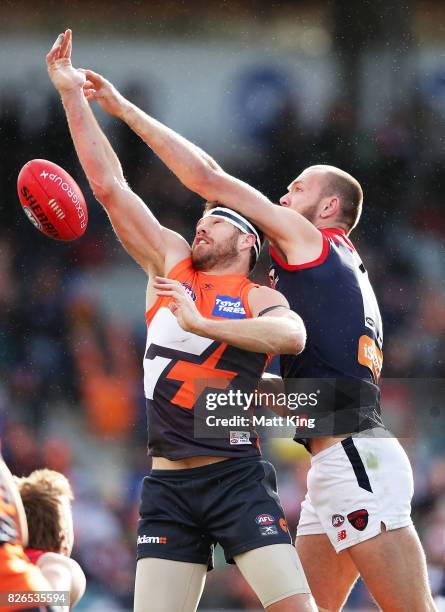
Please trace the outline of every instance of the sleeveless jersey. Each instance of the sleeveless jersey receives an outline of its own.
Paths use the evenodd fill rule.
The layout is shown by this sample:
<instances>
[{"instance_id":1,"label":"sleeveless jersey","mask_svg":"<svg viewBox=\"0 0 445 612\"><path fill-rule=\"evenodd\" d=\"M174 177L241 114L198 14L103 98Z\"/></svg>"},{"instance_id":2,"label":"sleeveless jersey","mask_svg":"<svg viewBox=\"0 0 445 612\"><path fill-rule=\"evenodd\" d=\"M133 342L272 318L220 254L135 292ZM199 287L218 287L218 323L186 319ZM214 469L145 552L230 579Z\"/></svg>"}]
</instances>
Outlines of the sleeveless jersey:
<instances>
[{"instance_id":1,"label":"sleeveless jersey","mask_svg":"<svg viewBox=\"0 0 445 612\"><path fill-rule=\"evenodd\" d=\"M172 460L201 455L239 457L260 454L257 434L250 424L246 427L233 426L222 436L220 431L207 437L196 431L197 419L203 419L212 412L206 412L205 400L210 391L240 388L248 393L254 391L268 361L268 355L247 351L184 331L168 307L171 297L160 296L146 314L148 328L146 350L144 360L144 386L147 408L148 434L148 455L165 457ZM200 313L207 318L226 320L247 318L251 316L248 304L248 293L255 285L243 275L212 275L197 271L193 266L191 258L187 258L176 265L169 274L169 278L180 281L194 301ZM236 409L245 416L250 413Z\"/></svg>"},{"instance_id":2,"label":"sleeveless jersey","mask_svg":"<svg viewBox=\"0 0 445 612\"><path fill-rule=\"evenodd\" d=\"M282 378L290 379L331 379L332 384L330 405L323 408L332 411L347 409L344 414L354 413L360 418L348 419L332 431L322 431L324 435L350 433L382 425L380 414L380 393L377 385L382 367L382 322L376 298L370 283L367 272L356 250L346 235L339 229L322 229L323 246L321 256L312 262L300 265L288 265L271 246L271 284L285 295L293 309L303 318L307 331L307 343L303 352L296 356L282 356L280 362Z\"/></svg>"}]
</instances>

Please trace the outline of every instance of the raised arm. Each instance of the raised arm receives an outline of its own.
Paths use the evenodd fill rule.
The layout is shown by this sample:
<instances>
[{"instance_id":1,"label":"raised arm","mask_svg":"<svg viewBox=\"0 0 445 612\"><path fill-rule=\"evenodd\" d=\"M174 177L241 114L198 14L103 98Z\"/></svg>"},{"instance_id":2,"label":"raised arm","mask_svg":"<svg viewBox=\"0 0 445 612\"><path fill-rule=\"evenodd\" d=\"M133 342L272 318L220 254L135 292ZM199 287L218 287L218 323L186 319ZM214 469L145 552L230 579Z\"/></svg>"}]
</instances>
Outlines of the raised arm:
<instances>
[{"instance_id":1,"label":"raised arm","mask_svg":"<svg viewBox=\"0 0 445 612\"><path fill-rule=\"evenodd\" d=\"M85 70L89 83L85 89L87 99L97 101L105 111L123 120L134 132L138 134L181 181L186 187L198 194L208 201L217 201L239 212L253 221L265 234L276 245L286 254L296 248L306 253L308 247L315 244L321 246L321 234L310 222L297 212L273 204L262 193L240 180L228 174L207 154L198 147L183 137L144 112L121 95L114 86L100 75L90 70Z\"/></svg>"},{"instance_id":2,"label":"raised arm","mask_svg":"<svg viewBox=\"0 0 445 612\"><path fill-rule=\"evenodd\" d=\"M156 277L154 286L159 296L168 296L172 298L171 309L183 329L204 337L229 344L248 351L272 354L298 354L304 349L306 338L306 333L304 325L299 315L289 309L289 305L285 297L280 293L265 286L252 289L249 294L249 306L253 318L234 320L215 320L207 318L201 315L193 301L179 282L171 279Z\"/></svg>"},{"instance_id":3,"label":"raised arm","mask_svg":"<svg viewBox=\"0 0 445 612\"><path fill-rule=\"evenodd\" d=\"M78 157L96 198L104 207L119 239L128 252L150 275L166 273L175 263L189 254L191 248L182 237L161 225L137 195L130 189L125 180L120 162L108 140L98 124L85 97L83 89L89 84L84 73L73 68L71 62L72 32L68 30L59 36L47 57L48 72L53 84L60 94L67 118L70 131Z\"/></svg>"}]
</instances>

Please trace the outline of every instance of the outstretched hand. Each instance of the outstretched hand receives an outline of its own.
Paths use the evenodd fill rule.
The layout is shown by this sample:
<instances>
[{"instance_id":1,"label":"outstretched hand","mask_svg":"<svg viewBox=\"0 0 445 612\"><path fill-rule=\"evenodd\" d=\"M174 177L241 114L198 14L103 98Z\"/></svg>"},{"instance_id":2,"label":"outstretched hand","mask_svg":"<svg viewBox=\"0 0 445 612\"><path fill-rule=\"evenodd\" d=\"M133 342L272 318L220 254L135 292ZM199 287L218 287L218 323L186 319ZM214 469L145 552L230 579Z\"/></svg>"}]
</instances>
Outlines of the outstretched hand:
<instances>
[{"instance_id":1,"label":"outstretched hand","mask_svg":"<svg viewBox=\"0 0 445 612\"><path fill-rule=\"evenodd\" d=\"M56 89L62 94L70 91L82 89L86 81L86 77L84 73L74 68L71 63L72 39L72 32L68 28L64 33L60 33L46 58L49 75Z\"/></svg>"},{"instance_id":2,"label":"outstretched hand","mask_svg":"<svg viewBox=\"0 0 445 612\"><path fill-rule=\"evenodd\" d=\"M156 276L153 286L157 289L157 296L167 296L172 298L172 302L169 304L169 308L176 317L180 326L186 331L199 334L204 318L199 312L193 300L182 284L178 281L162 277Z\"/></svg>"},{"instance_id":3,"label":"outstretched hand","mask_svg":"<svg viewBox=\"0 0 445 612\"><path fill-rule=\"evenodd\" d=\"M119 114L122 109L124 98L112 84L98 73L88 69L79 69L85 75L85 82L83 88L86 99L90 102L94 101L98 103L102 110L112 115L119 116Z\"/></svg>"}]
</instances>

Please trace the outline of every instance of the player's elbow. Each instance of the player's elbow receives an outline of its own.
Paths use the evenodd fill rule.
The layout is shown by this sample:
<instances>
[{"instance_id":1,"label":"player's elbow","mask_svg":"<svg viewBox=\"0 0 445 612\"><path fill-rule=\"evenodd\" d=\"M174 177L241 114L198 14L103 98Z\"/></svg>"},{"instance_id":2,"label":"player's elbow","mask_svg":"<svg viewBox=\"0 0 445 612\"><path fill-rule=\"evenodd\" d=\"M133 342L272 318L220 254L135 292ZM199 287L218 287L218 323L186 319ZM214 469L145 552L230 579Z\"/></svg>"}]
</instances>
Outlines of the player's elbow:
<instances>
[{"instance_id":1,"label":"player's elbow","mask_svg":"<svg viewBox=\"0 0 445 612\"><path fill-rule=\"evenodd\" d=\"M109 208L118 197L124 187L124 185L114 177L105 177L99 181L90 181L90 183L94 196L105 208Z\"/></svg>"},{"instance_id":2,"label":"player's elbow","mask_svg":"<svg viewBox=\"0 0 445 612\"><path fill-rule=\"evenodd\" d=\"M300 353L304 350L306 341L306 335L304 331L300 329L290 332L288 342L286 348L286 354L296 355Z\"/></svg>"},{"instance_id":3,"label":"player's elbow","mask_svg":"<svg viewBox=\"0 0 445 612\"><path fill-rule=\"evenodd\" d=\"M207 163L201 167L199 172L193 177L193 185L192 190L208 202L213 202L218 200L218 193L220 193L221 170L215 168Z\"/></svg>"},{"instance_id":4,"label":"player's elbow","mask_svg":"<svg viewBox=\"0 0 445 612\"><path fill-rule=\"evenodd\" d=\"M280 352L281 354L298 355L304 350L306 343L306 330L303 322L299 316L294 313L291 320L285 345Z\"/></svg>"}]
</instances>

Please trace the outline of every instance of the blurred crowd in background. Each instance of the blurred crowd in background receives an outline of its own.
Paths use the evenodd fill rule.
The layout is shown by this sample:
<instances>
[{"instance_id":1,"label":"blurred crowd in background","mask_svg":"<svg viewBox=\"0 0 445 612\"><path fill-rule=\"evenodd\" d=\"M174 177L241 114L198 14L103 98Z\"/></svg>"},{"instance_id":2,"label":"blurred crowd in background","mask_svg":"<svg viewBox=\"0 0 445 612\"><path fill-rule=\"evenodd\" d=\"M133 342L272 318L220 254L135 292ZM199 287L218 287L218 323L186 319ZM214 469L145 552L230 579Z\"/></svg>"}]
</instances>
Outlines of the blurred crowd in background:
<instances>
[{"instance_id":1,"label":"blurred crowd in background","mask_svg":"<svg viewBox=\"0 0 445 612\"><path fill-rule=\"evenodd\" d=\"M140 480L149 472L141 365L146 333L142 302L139 320L110 313L90 289L106 268L128 272L133 264L114 237L105 214L95 202L76 159L61 105L55 95L48 95L45 114L36 123L26 110L23 98L8 91L0 96L0 187L2 195L0 206L0 432L3 454L12 472L20 476L44 466L67 474L75 491L74 514L76 541L73 555L86 571L88 588L78 610L131 610L132 604ZM246 136L251 154L235 162L227 151L223 162L226 170L247 181L277 202L292 179L308 165L319 163L335 164L359 178L365 193L363 218L352 236L367 267L380 305L384 326L383 406L389 397L389 420L410 421L408 390L401 384L388 379L445 379L445 278L443 193L445 188L445 123L414 95L411 106L393 112L375 129L365 129L347 98L334 101L317 129L308 129L300 120L298 102L284 95L271 114ZM23 164L36 156L62 165L81 185L89 205L90 221L86 236L70 244L56 243L40 235L21 212L16 193L16 177ZM409 454L415 474L414 519L426 551L434 594L445 596L445 431L432 442L420 431L407 430L403 443ZM161 222L191 239L203 202L184 189L143 144L125 126L113 121L106 130L119 155L130 186L141 196ZM277 468L280 494L293 532L297 523L309 461L307 451L289 440L271 440L264 451ZM224 566L221 550L217 549L217 570L210 573L200 609L255 610L260 605L235 568ZM348 601L349 611L374 608L365 588L359 583ZM150 112L150 92L133 83L126 93L134 101ZM265 253L254 273L256 279L267 281L267 257ZM415 406L415 411L430 410L427 398ZM138 283L145 283L142 271Z\"/></svg>"}]
</instances>

